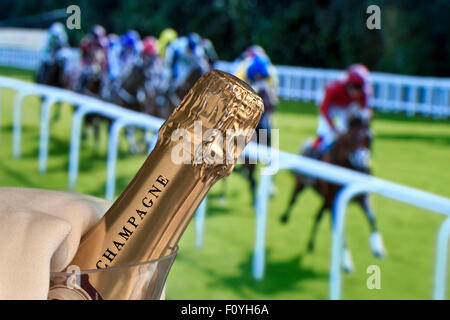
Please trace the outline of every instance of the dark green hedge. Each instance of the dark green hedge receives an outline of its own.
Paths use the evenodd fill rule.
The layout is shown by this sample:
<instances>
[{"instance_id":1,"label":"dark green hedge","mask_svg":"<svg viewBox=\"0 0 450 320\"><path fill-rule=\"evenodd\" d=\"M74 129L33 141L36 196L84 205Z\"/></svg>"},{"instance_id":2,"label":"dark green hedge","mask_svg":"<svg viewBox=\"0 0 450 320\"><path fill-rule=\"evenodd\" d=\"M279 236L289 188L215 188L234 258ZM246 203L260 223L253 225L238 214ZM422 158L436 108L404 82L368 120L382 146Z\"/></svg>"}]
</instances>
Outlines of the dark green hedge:
<instances>
[{"instance_id":1,"label":"dark green hedge","mask_svg":"<svg viewBox=\"0 0 450 320\"><path fill-rule=\"evenodd\" d=\"M256 43L262 45L276 64L296 65L331 68L342 68L356 61L365 63L372 69L387 72L421 75L450 76L450 15L450 0L375 0L371 1L353 0L318 0L312 1L268 0L216 0L212 1L188 0L110 0L106 1L44 0L1 0L0 5L0 20L34 15L75 4L81 6L82 18L82 31L70 32L71 42L76 43L93 23L103 24L109 31L120 33L130 28L136 29L142 34L157 34L166 27L171 26L182 34L194 31L213 40L221 59L231 60L251 44ZM372 4L380 5L382 19L381 30L367 30L366 25L366 7ZM50 21L32 19L28 22L21 20L21 26L44 27L49 25Z\"/></svg>"}]
</instances>

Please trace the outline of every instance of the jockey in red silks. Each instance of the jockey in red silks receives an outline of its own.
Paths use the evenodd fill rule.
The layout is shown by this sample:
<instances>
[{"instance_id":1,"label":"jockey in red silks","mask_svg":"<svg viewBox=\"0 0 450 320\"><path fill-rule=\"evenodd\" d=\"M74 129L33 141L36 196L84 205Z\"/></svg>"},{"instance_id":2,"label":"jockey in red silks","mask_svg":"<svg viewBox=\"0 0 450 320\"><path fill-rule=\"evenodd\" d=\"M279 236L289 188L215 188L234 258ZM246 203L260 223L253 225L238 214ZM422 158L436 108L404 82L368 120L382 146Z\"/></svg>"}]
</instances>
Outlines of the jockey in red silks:
<instances>
[{"instance_id":1,"label":"jockey in red silks","mask_svg":"<svg viewBox=\"0 0 450 320\"><path fill-rule=\"evenodd\" d=\"M368 99L372 93L372 89L368 81L369 71L363 64L355 64L350 66L347 70L346 78L343 80L337 80L328 85L325 91L325 96L320 107L319 123L317 131L318 136L313 144L313 148L320 156L339 136L347 131L348 119L350 115L357 112L361 116L368 119L372 118L372 110L368 105Z\"/></svg>"},{"instance_id":2,"label":"jockey in red silks","mask_svg":"<svg viewBox=\"0 0 450 320\"><path fill-rule=\"evenodd\" d=\"M142 41L142 47L141 56L144 58L153 58L157 56L158 55L157 44L157 40L155 37L151 36L146 36Z\"/></svg>"},{"instance_id":3,"label":"jockey in red silks","mask_svg":"<svg viewBox=\"0 0 450 320\"><path fill-rule=\"evenodd\" d=\"M94 56L97 50L100 50L104 55L106 57L108 44L108 40L106 36L106 32L104 28L99 25L95 25L91 30L89 34L88 34L82 39L80 43L80 47L82 55L82 63L84 66L89 65L92 63L95 57ZM106 58L105 63L104 67L106 68Z\"/></svg>"},{"instance_id":4,"label":"jockey in red silks","mask_svg":"<svg viewBox=\"0 0 450 320\"><path fill-rule=\"evenodd\" d=\"M99 25L95 25L87 35L80 41L81 59L81 75L77 86L76 91L82 91L89 77L92 72L98 73L103 79L106 74L108 69L107 51L108 47L108 41L105 29Z\"/></svg>"},{"instance_id":5,"label":"jockey in red silks","mask_svg":"<svg viewBox=\"0 0 450 320\"><path fill-rule=\"evenodd\" d=\"M142 50L140 54L142 63L147 77L147 85L150 85L151 88L158 90L163 88L164 66L163 60L160 58L158 50L157 41L156 37L150 36L146 36L142 41Z\"/></svg>"}]
</instances>

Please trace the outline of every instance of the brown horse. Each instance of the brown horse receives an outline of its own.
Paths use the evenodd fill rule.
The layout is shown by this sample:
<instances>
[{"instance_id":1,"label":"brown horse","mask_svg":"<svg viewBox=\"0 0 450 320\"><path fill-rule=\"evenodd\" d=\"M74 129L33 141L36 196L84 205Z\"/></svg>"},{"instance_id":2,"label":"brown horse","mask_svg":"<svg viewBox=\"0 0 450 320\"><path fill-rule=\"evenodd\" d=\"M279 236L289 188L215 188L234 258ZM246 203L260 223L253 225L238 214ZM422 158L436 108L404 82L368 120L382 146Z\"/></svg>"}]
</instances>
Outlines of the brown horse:
<instances>
[{"instance_id":1,"label":"brown horse","mask_svg":"<svg viewBox=\"0 0 450 320\"><path fill-rule=\"evenodd\" d=\"M152 72L158 73L157 68L153 68L153 64L159 63L154 59L147 58L137 60L130 70L129 74L125 77L110 95L112 102L125 108L155 116L163 119L167 118L178 105L190 89L201 76L202 72L200 68L195 68L181 85L171 90L162 90L158 85L157 81L158 75ZM134 136L134 130L131 128L127 128L127 135L131 151L135 153L139 152L141 149L136 142ZM145 136L147 143L150 142L150 138Z\"/></svg>"},{"instance_id":2,"label":"brown horse","mask_svg":"<svg viewBox=\"0 0 450 320\"><path fill-rule=\"evenodd\" d=\"M177 87L173 89L170 88L166 91L162 93L163 100L165 103L165 107L163 108L164 114L164 118L167 118L179 104L195 83L203 74L203 69L199 66L194 68L191 72L181 84Z\"/></svg>"},{"instance_id":3,"label":"brown horse","mask_svg":"<svg viewBox=\"0 0 450 320\"><path fill-rule=\"evenodd\" d=\"M117 86L112 88L110 95L111 102L133 111L146 113L151 115L158 116L156 108L154 106L154 97L150 95L151 91L147 89L147 84L151 82L151 75L148 71L149 65L139 58L132 66L127 75L123 77L122 81L119 82ZM134 132L134 128L126 127L126 133L132 154L142 151L135 140Z\"/></svg>"},{"instance_id":4,"label":"brown horse","mask_svg":"<svg viewBox=\"0 0 450 320\"><path fill-rule=\"evenodd\" d=\"M138 97L140 90L143 90L146 79L147 81L143 66L141 63L135 63L132 67L129 72L118 85L117 88L110 93L112 103L116 104L128 109L140 112L146 111Z\"/></svg>"},{"instance_id":5,"label":"brown horse","mask_svg":"<svg viewBox=\"0 0 450 320\"><path fill-rule=\"evenodd\" d=\"M157 78L157 75L152 73L153 69L152 67L153 63L157 63L153 57L150 57L146 59L139 59L134 63L129 72L110 94L111 102L128 109L162 118L164 118L164 113L156 102L159 88L154 83L154 78Z\"/></svg>"},{"instance_id":6,"label":"brown horse","mask_svg":"<svg viewBox=\"0 0 450 320\"><path fill-rule=\"evenodd\" d=\"M79 93L101 99L101 95L103 82L104 72L102 66L106 57L100 49L93 53L92 63L84 68L79 77L75 82L75 91ZM111 120L100 115L91 113L86 115L84 121L86 129L92 128L94 137L97 144L99 141L100 129L101 121L106 120L110 126ZM83 129L83 137L86 138L86 131Z\"/></svg>"},{"instance_id":7,"label":"brown horse","mask_svg":"<svg viewBox=\"0 0 450 320\"><path fill-rule=\"evenodd\" d=\"M50 62L46 62L42 63L36 73L35 78L35 82L41 84L57 87L63 88L63 78L64 68L63 64L64 62L58 59L59 60L55 59Z\"/></svg>"},{"instance_id":8,"label":"brown horse","mask_svg":"<svg viewBox=\"0 0 450 320\"><path fill-rule=\"evenodd\" d=\"M349 119L349 127L347 133L340 136L332 146L318 158L325 162L365 173L370 175L371 170L369 164L369 160L372 141L372 135L368 122L358 117ZM331 210L337 194L341 187L335 184L322 180L314 179L295 173L295 188L286 211L281 217L281 222L286 223L288 222L292 209L299 194L308 186L313 187L323 199L323 203L316 215L312 230L309 239L307 247L309 251L313 251L318 226L326 210ZM374 254L378 257L384 257L384 249L376 225L375 216L371 206L368 194L364 194L355 198L354 201L359 204L365 213L369 223L371 231L371 243ZM311 146L308 146L303 149L302 155L309 157L313 154Z\"/></svg>"},{"instance_id":9,"label":"brown horse","mask_svg":"<svg viewBox=\"0 0 450 320\"><path fill-rule=\"evenodd\" d=\"M67 75L65 74L65 70L66 58L59 54L55 54L53 60L44 62L40 65L35 75L35 83L66 89L68 89L69 84L67 80ZM55 112L53 117L56 121L60 116L60 108L61 102L57 102ZM42 101L45 98L41 97Z\"/></svg>"}]
</instances>

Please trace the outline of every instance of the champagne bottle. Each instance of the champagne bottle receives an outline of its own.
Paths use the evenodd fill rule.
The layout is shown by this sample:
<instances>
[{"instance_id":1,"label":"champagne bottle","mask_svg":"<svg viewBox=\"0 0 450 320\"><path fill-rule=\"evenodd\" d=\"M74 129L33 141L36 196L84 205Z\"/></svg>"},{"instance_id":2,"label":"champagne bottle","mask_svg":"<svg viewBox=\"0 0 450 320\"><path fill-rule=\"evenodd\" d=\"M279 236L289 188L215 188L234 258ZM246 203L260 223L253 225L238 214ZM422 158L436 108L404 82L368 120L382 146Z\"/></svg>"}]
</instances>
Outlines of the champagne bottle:
<instances>
[{"instance_id":1,"label":"champagne bottle","mask_svg":"<svg viewBox=\"0 0 450 320\"><path fill-rule=\"evenodd\" d=\"M221 178L230 174L239 155L249 140L263 112L263 104L261 99L246 83L231 75L217 70L212 70L201 77L159 130L157 143L137 174L103 217L81 240L79 248L70 265L77 266L82 270L114 268L161 258L174 251L179 240L196 210L212 185ZM100 272L95 276L88 275L88 291L85 284L85 291L94 292L96 297L92 297L92 293L77 293L85 298L110 299L133 299L139 290L143 290L148 283L133 283L128 274L121 277L116 274L113 279L105 272ZM49 297L58 298L64 297L69 288L51 287Z\"/></svg>"}]
</instances>

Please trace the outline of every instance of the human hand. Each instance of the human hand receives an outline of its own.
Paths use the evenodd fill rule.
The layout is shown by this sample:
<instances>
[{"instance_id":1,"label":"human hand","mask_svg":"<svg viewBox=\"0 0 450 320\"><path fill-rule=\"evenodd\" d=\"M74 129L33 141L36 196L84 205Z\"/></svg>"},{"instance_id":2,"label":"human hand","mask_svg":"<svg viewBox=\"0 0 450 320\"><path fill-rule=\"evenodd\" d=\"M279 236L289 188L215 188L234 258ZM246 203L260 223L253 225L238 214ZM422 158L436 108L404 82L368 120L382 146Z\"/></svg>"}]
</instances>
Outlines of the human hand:
<instances>
[{"instance_id":1,"label":"human hand","mask_svg":"<svg viewBox=\"0 0 450 320\"><path fill-rule=\"evenodd\" d=\"M108 201L90 196L69 192L22 188L0 188L0 245L2 249L0 261L0 299L47 299L50 273L64 270L75 255L81 238L103 215L112 204Z\"/></svg>"}]
</instances>

